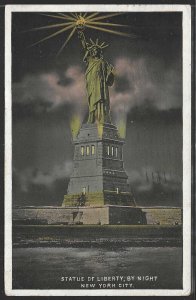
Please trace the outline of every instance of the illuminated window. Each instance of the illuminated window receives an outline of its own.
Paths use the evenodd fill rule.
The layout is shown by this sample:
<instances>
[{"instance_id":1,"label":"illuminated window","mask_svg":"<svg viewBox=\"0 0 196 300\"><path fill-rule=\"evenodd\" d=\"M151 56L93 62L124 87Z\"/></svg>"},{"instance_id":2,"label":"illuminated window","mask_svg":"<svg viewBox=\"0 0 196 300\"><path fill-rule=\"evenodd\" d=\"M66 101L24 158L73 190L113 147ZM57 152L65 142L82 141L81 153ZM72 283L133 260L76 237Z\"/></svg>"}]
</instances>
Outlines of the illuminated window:
<instances>
[{"instance_id":1,"label":"illuminated window","mask_svg":"<svg viewBox=\"0 0 196 300\"><path fill-rule=\"evenodd\" d=\"M86 146L86 155L88 156L90 153L90 147L88 146Z\"/></svg>"},{"instance_id":2,"label":"illuminated window","mask_svg":"<svg viewBox=\"0 0 196 300\"><path fill-rule=\"evenodd\" d=\"M95 153L95 146L93 144L91 147L91 154L94 155Z\"/></svg>"},{"instance_id":3,"label":"illuminated window","mask_svg":"<svg viewBox=\"0 0 196 300\"><path fill-rule=\"evenodd\" d=\"M107 155L110 155L110 148L111 147L107 146Z\"/></svg>"},{"instance_id":4,"label":"illuminated window","mask_svg":"<svg viewBox=\"0 0 196 300\"><path fill-rule=\"evenodd\" d=\"M115 151L115 156L118 157L118 148L116 146Z\"/></svg>"},{"instance_id":5,"label":"illuminated window","mask_svg":"<svg viewBox=\"0 0 196 300\"><path fill-rule=\"evenodd\" d=\"M112 145L111 150L111 155L114 156L114 147Z\"/></svg>"},{"instance_id":6,"label":"illuminated window","mask_svg":"<svg viewBox=\"0 0 196 300\"><path fill-rule=\"evenodd\" d=\"M81 155L84 156L84 148L85 147L81 146Z\"/></svg>"}]
</instances>

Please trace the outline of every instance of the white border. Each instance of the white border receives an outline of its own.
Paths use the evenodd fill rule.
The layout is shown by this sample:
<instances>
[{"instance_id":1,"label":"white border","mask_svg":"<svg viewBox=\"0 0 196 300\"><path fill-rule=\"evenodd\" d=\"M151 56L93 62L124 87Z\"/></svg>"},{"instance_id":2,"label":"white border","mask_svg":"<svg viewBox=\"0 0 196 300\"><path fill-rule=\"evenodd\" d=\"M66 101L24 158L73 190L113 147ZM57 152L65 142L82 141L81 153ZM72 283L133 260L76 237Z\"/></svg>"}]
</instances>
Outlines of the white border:
<instances>
[{"instance_id":1,"label":"white border","mask_svg":"<svg viewBox=\"0 0 196 300\"><path fill-rule=\"evenodd\" d=\"M7 5L5 11L5 250L5 293L9 296L182 296L189 295L191 291L191 7L188 5L57 5ZM102 12L124 11L125 12L183 12L183 105L183 289L179 290L154 290L150 289L136 290L82 290L26 290L12 289L12 105L11 82L11 18L12 12L24 12L51 11L55 12L62 11L79 11L90 12L95 10Z\"/></svg>"}]
</instances>

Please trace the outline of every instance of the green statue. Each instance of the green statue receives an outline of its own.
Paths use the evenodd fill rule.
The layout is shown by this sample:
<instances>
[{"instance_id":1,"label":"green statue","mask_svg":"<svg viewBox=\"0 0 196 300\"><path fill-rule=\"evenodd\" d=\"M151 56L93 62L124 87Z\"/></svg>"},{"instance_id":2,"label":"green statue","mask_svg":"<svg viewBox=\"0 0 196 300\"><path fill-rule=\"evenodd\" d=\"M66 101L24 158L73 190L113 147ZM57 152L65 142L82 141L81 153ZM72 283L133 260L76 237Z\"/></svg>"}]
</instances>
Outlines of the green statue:
<instances>
[{"instance_id":1,"label":"green statue","mask_svg":"<svg viewBox=\"0 0 196 300\"><path fill-rule=\"evenodd\" d=\"M78 30L78 36L81 41L85 53L83 61L85 61L87 66L85 75L86 77L86 86L88 98L89 112L88 123L93 123L97 122L102 123L111 123L110 108L109 91L108 87L113 85L114 79L114 67L106 61L103 57L102 49L108 46L104 42L100 44L98 43L98 39L94 43L90 38L90 42L86 42L85 36L82 30Z\"/></svg>"}]
</instances>

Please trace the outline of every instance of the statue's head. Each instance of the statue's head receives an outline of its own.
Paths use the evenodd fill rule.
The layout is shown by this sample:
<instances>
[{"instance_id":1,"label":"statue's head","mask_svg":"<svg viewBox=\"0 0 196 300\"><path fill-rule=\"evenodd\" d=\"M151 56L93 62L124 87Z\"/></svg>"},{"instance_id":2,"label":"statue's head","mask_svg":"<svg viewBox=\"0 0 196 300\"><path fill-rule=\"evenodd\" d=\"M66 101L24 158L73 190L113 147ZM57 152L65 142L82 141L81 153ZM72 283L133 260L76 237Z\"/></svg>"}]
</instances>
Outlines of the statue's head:
<instances>
[{"instance_id":1,"label":"statue's head","mask_svg":"<svg viewBox=\"0 0 196 300\"><path fill-rule=\"evenodd\" d=\"M97 57L99 58L103 56L102 49L107 47L109 45L105 45L105 42L100 43L99 45L98 40L97 38L96 42L92 41L92 39L90 39L91 44L90 44L88 48L92 57Z\"/></svg>"},{"instance_id":2,"label":"statue's head","mask_svg":"<svg viewBox=\"0 0 196 300\"><path fill-rule=\"evenodd\" d=\"M90 49L90 52L92 57L96 57L100 58L102 55L102 49L98 48L100 47L94 46Z\"/></svg>"}]
</instances>

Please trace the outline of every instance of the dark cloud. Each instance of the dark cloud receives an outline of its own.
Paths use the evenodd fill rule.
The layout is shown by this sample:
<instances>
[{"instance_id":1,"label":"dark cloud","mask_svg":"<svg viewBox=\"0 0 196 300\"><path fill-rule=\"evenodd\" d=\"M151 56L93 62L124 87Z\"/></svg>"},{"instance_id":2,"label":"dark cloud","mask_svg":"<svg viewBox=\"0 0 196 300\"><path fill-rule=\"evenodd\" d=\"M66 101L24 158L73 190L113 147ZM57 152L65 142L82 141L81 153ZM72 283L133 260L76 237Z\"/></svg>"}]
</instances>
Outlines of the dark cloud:
<instances>
[{"instance_id":1,"label":"dark cloud","mask_svg":"<svg viewBox=\"0 0 196 300\"><path fill-rule=\"evenodd\" d=\"M166 110L160 110L156 107L156 103L154 101L147 99L145 99L143 103L139 106L136 106L131 109L128 114L128 118L133 122L134 121L140 122L154 123L158 123L162 125L173 123L177 122L180 127L182 124L182 109L180 108L173 108Z\"/></svg>"},{"instance_id":2,"label":"dark cloud","mask_svg":"<svg viewBox=\"0 0 196 300\"><path fill-rule=\"evenodd\" d=\"M15 179L13 182L13 204L14 206L19 205L25 205L30 206L35 205L39 206L44 205L54 205L61 206L64 196L66 193L68 182L68 178L65 177L64 179L60 179L55 181L53 188L49 190L45 185L34 184L30 184L27 192L21 190L20 185L16 185Z\"/></svg>"},{"instance_id":3,"label":"dark cloud","mask_svg":"<svg viewBox=\"0 0 196 300\"><path fill-rule=\"evenodd\" d=\"M19 171L15 169L13 171L13 204L16 205L61 205L63 200L64 194L66 194L69 178L72 168L72 161L67 161L59 165L54 166L52 170L45 172L41 171L40 168L34 168L32 165L30 168L21 170Z\"/></svg>"},{"instance_id":4,"label":"dark cloud","mask_svg":"<svg viewBox=\"0 0 196 300\"><path fill-rule=\"evenodd\" d=\"M130 82L129 81L127 77L126 76L122 76L120 77L116 77L115 82L115 90L117 93L120 92L125 92L130 90L131 88Z\"/></svg>"},{"instance_id":5,"label":"dark cloud","mask_svg":"<svg viewBox=\"0 0 196 300\"><path fill-rule=\"evenodd\" d=\"M15 122L16 119L16 122L22 120L29 119L33 119L48 118L54 123L59 122L59 119L69 120L74 112L74 106L70 103L64 103L59 107L53 108L51 103L38 99L35 100L37 101L28 101L24 103L14 103L13 101L12 110L12 115Z\"/></svg>"},{"instance_id":6,"label":"dark cloud","mask_svg":"<svg viewBox=\"0 0 196 300\"><path fill-rule=\"evenodd\" d=\"M52 169L46 172L41 171L37 166L36 168L32 167L28 168L21 171L15 170L15 174L17 177L20 184L21 188L22 191L27 192L29 188L30 185L39 185L47 187L49 189L53 189L53 184L58 180L71 177L70 176L72 171L72 161L67 161L58 165L54 165Z\"/></svg>"},{"instance_id":7,"label":"dark cloud","mask_svg":"<svg viewBox=\"0 0 196 300\"><path fill-rule=\"evenodd\" d=\"M172 173L165 173L164 168L160 171L155 168L155 164L153 167L146 166L136 170L132 170L128 172L129 179L130 189L133 193L135 197L137 204L143 206L150 206L154 205L163 206L182 206L182 181L181 177L177 174Z\"/></svg>"},{"instance_id":8,"label":"dark cloud","mask_svg":"<svg viewBox=\"0 0 196 300\"><path fill-rule=\"evenodd\" d=\"M140 191L133 184L132 186L132 190L136 200L137 205L142 206L166 206L170 207L173 206L178 207L182 206L182 184L177 184L173 185L175 184L171 182L167 184L153 183L152 185L148 185L148 189Z\"/></svg>"}]
</instances>

